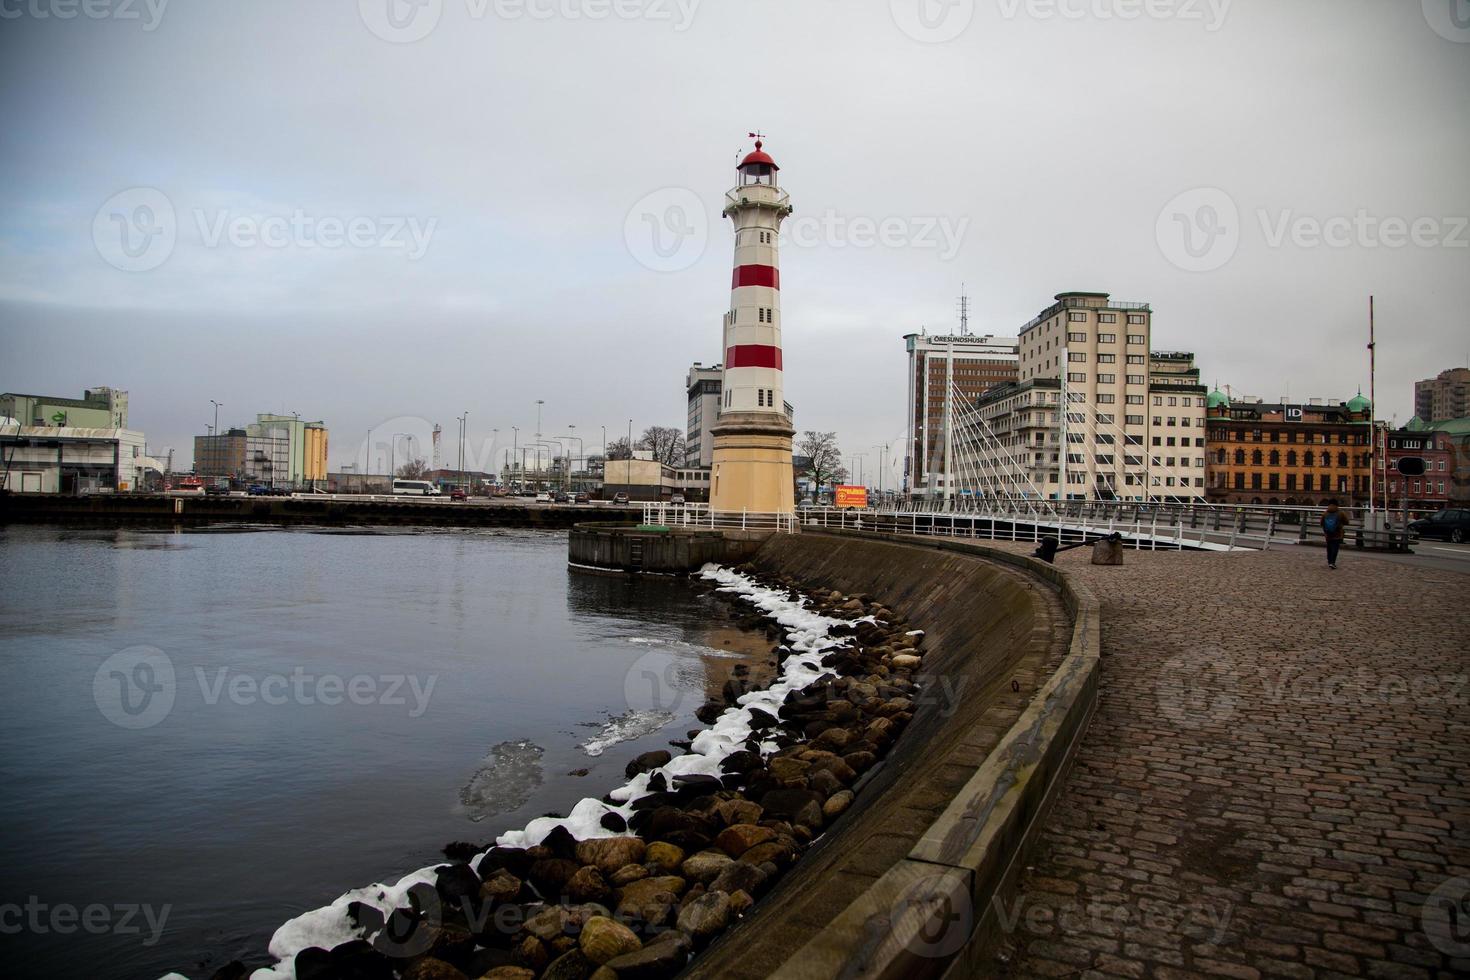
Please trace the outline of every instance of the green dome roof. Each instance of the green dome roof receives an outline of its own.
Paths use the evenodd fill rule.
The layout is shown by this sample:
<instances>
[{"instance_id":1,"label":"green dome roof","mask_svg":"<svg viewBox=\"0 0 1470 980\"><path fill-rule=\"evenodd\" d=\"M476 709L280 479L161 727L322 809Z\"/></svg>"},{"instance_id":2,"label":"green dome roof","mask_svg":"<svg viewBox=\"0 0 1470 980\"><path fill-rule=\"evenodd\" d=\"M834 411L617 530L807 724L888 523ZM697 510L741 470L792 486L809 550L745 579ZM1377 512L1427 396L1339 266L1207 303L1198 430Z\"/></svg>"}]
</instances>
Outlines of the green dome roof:
<instances>
[{"instance_id":1,"label":"green dome roof","mask_svg":"<svg viewBox=\"0 0 1470 980\"><path fill-rule=\"evenodd\" d=\"M1209 393L1207 397L1206 408L1210 409L1222 407L1228 408L1230 404L1228 396L1217 388Z\"/></svg>"},{"instance_id":2,"label":"green dome roof","mask_svg":"<svg viewBox=\"0 0 1470 980\"><path fill-rule=\"evenodd\" d=\"M1372 406L1371 401L1363 396L1360 390L1356 396L1347 402L1347 407L1349 411L1355 413L1368 411Z\"/></svg>"},{"instance_id":3,"label":"green dome roof","mask_svg":"<svg viewBox=\"0 0 1470 980\"><path fill-rule=\"evenodd\" d=\"M1426 431L1428 426L1418 415L1414 415L1409 421L1404 428L1409 431Z\"/></svg>"}]
</instances>

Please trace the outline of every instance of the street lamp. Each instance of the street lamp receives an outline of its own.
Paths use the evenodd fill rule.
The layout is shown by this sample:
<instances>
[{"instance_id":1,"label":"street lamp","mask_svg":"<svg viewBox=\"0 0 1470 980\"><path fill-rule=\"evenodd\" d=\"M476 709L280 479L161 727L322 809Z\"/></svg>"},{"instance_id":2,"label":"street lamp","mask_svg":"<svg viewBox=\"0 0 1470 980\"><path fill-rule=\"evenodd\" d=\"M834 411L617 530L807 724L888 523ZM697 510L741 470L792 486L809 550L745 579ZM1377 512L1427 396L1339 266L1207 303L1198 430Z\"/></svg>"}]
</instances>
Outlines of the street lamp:
<instances>
[{"instance_id":1,"label":"street lamp","mask_svg":"<svg viewBox=\"0 0 1470 980\"><path fill-rule=\"evenodd\" d=\"M541 438L542 407L544 404L544 399L536 399L537 409L537 422L535 435L538 440Z\"/></svg>"},{"instance_id":2,"label":"street lamp","mask_svg":"<svg viewBox=\"0 0 1470 980\"><path fill-rule=\"evenodd\" d=\"M218 411L222 404L213 399L209 399L214 407L214 420L213 433L218 435Z\"/></svg>"},{"instance_id":3,"label":"street lamp","mask_svg":"<svg viewBox=\"0 0 1470 980\"><path fill-rule=\"evenodd\" d=\"M463 415L457 418L460 424L459 439L459 451L458 462L459 478L458 483L462 486L466 483L464 467L464 442L467 429L467 425L468 411L466 410Z\"/></svg>"},{"instance_id":4,"label":"street lamp","mask_svg":"<svg viewBox=\"0 0 1470 980\"><path fill-rule=\"evenodd\" d=\"M879 444L871 448L878 450L880 459L878 474L879 479L878 492L881 499L883 491L884 471L884 461L886 454L886 445Z\"/></svg>"}]
</instances>

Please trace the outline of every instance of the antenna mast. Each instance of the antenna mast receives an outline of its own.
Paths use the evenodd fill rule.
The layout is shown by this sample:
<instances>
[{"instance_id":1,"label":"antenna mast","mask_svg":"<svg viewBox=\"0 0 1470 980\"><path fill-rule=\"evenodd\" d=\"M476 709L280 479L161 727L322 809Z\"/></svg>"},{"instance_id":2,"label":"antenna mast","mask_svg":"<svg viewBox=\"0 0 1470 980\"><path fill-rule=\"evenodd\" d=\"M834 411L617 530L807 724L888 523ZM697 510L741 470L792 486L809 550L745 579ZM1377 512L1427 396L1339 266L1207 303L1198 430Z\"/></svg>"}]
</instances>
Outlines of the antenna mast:
<instances>
[{"instance_id":1,"label":"antenna mast","mask_svg":"<svg viewBox=\"0 0 1470 980\"><path fill-rule=\"evenodd\" d=\"M965 290L965 284L962 282L962 291L959 300L959 308L960 332L962 336L969 336L968 315L968 296Z\"/></svg>"}]
</instances>

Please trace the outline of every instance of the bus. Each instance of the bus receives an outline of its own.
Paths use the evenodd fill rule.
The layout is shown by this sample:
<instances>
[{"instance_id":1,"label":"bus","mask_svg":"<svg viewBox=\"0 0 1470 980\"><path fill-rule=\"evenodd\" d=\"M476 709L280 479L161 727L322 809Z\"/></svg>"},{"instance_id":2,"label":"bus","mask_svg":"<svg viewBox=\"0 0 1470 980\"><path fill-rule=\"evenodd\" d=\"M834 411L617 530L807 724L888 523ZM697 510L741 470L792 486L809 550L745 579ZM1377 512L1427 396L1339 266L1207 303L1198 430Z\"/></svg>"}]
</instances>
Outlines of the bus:
<instances>
[{"instance_id":1,"label":"bus","mask_svg":"<svg viewBox=\"0 0 1470 980\"><path fill-rule=\"evenodd\" d=\"M398 479L394 479L392 485L392 491L393 495L440 496L441 492L439 487L429 481Z\"/></svg>"}]
</instances>

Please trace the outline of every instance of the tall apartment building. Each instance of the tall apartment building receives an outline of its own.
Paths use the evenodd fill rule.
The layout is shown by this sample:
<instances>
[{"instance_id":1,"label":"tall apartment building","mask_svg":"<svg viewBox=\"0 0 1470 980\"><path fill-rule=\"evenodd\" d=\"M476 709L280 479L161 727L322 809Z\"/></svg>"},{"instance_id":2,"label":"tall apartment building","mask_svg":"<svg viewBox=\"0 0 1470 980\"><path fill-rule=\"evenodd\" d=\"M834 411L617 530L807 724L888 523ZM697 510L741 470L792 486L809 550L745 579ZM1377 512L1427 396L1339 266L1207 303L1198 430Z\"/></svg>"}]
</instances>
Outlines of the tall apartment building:
<instances>
[{"instance_id":1,"label":"tall apartment building","mask_svg":"<svg viewBox=\"0 0 1470 980\"><path fill-rule=\"evenodd\" d=\"M687 373L686 384L688 406L685 467L710 467L713 457L713 437L710 431L720 410L723 372L723 363L706 367L695 361Z\"/></svg>"},{"instance_id":2,"label":"tall apartment building","mask_svg":"<svg viewBox=\"0 0 1470 980\"><path fill-rule=\"evenodd\" d=\"M1113 301L1107 293L1067 292L1020 329L1018 349L1018 383L983 395L975 404L977 434L966 443L983 492L1074 499L1199 499L1205 495L1205 393L1190 353L1151 351L1151 307L1146 303ZM1060 411L1064 393L1068 411Z\"/></svg>"},{"instance_id":3,"label":"tall apartment building","mask_svg":"<svg viewBox=\"0 0 1470 980\"><path fill-rule=\"evenodd\" d=\"M950 411L966 407L992 389L1017 381L1017 339L990 335L932 335L922 332L904 336L908 359L907 421L908 443L905 461L903 491L934 495L942 492L947 470L945 421ZM948 396L952 386L954 390L952 405Z\"/></svg>"},{"instance_id":4,"label":"tall apartment building","mask_svg":"<svg viewBox=\"0 0 1470 980\"><path fill-rule=\"evenodd\" d=\"M713 458L713 437L710 431L719 414L721 406L724 365L719 363L705 368L700 362L694 362L686 377L688 409L686 429L686 453L683 465L687 468L710 468ZM794 409L790 402L783 400L783 410L787 420L794 425Z\"/></svg>"},{"instance_id":5,"label":"tall apartment building","mask_svg":"<svg viewBox=\"0 0 1470 980\"><path fill-rule=\"evenodd\" d=\"M1455 368L1441 372L1436 378L1415 382L1415 415L1426 423L1462 418L1470 415L1470 368Z\"/></svg>"}]
</instances>

